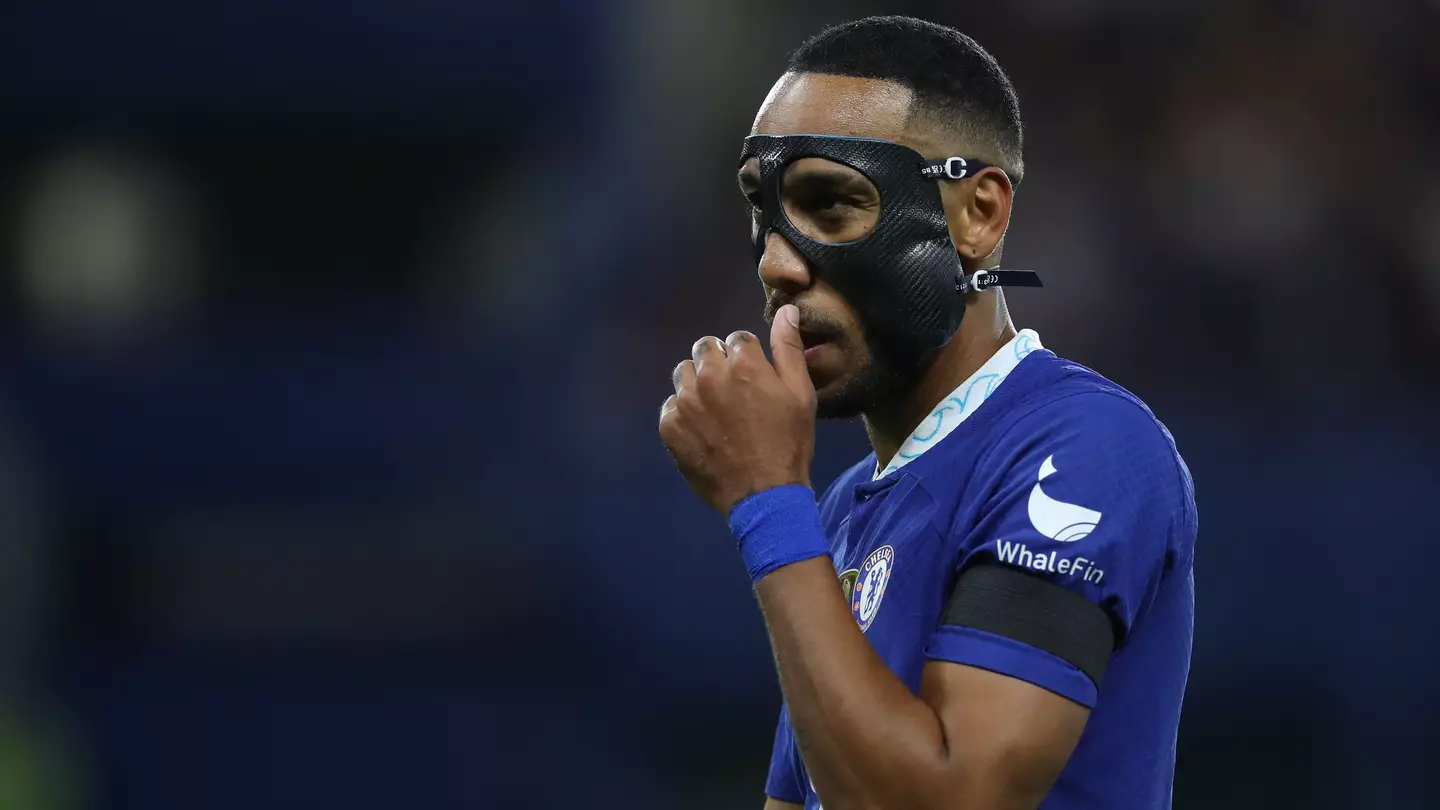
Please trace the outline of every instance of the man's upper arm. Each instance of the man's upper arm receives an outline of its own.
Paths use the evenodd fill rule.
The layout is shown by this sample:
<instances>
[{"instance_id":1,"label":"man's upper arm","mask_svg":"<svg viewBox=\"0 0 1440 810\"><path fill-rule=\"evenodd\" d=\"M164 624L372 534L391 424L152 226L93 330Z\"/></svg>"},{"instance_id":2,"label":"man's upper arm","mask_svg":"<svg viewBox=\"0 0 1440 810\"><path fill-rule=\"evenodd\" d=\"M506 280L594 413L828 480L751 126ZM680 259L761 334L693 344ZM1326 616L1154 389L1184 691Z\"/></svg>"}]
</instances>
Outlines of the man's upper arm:
<instances>
[{"instance_id":1,"label":"man's upper arm","mask_svg":"<svg viewBox=\"0 0 1440 810\"><path fill-rule=\"evenodd\" d=\"M924 669L921 696L939 715L948 747L946 760L953 764L952 783L946 789L954 805L999 810L1035 810L1065 766L1085 726L1090 710L1050 691L1015 678L974 667L933 660Z\"/></svg>"},{"instance_id":2,"label":"man's upper arm","mask_svg":"<svg viewBox=\"0 0 1440 810\"><path fill-rule=\"evenodd\" d=\"M796 803L778 800L774 798L768 798L764 806L764 810L803 810L803 805Z\"/></svg>"}]
</instances>

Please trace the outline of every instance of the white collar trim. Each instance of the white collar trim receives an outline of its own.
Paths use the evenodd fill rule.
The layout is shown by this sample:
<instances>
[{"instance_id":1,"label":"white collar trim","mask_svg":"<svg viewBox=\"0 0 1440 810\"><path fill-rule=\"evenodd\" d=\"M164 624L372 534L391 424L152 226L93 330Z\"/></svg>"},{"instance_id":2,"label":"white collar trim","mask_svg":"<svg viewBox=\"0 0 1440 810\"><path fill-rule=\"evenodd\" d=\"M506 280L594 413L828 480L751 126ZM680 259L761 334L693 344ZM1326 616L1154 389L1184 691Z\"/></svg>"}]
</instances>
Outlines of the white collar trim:
<instances>
[{"instance_id":1,"label":"white collar trim","mask_svg":"<svg viewBox=\"0 0 1440 810\"><path fill-rule=\"evenodd\" d=\"M940 402L903 443L890 463L882 469L878 463L872 480L876 480L905 466L945 438L980 407L1028 354L1042 348L1038 334L1032 330L1026 329L1018 332L1014 338L992 356L984 365Z\"/></svg>"}]
</instances>

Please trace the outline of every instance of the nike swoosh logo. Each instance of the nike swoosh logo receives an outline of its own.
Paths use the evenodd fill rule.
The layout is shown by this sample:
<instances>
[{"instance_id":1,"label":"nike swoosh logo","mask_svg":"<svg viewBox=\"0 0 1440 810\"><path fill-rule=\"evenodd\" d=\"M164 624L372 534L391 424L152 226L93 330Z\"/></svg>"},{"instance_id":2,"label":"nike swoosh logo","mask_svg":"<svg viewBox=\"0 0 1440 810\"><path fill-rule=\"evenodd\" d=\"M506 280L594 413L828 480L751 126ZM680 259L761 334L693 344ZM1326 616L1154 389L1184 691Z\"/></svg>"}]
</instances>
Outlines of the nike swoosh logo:
<instances>
[{"instance_id":1,"label":"nike swoosh logo","mask_svg":"<svg viewBox=\"0 0 1440 810\"><path fill-rule=\"evenodd\" d=\"M1037 531L1047 537L1060 542L1074 542L1088 536L1102 518L1102 513L1079 505L1067 503L1052 498L1043 491L1040 483L1057 472L1052 455L1041 464L1037 482L1030 493L1028 505L1029 519Z\"/></svg>"}]
</instances>

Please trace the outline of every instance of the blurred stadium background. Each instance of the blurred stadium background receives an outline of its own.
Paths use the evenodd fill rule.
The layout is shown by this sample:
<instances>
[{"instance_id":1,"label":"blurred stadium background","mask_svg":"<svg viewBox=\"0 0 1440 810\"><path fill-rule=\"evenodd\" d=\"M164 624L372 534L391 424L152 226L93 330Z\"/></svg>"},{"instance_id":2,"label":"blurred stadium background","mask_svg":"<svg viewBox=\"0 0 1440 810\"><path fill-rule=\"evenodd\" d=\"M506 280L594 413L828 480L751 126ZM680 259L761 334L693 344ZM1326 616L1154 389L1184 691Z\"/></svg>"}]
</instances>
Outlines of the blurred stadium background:
<instances>
[{"instance_id":1,"label":"blurred stadium background","mask_svg":"<svg viewBox=\"0 0 1440 810\"><path fill-rule=\"evenodd\" d=\"M19 810L197 808L758 807L778 696L760 619L724 527L675 476L653 427L671 368L698 335L760 325L761 301L732 178L741 138L790 48L824 24L877 12L914 14L961 27L994 52L1016 80L1028 126L1027 181L1018 198L1006 263L1041 270L1050 288L1010 294L1020 324L1145 397L1172 429L1195 474L1201 507L1198 626L1175 792L1177 808L1440 808L1435 489L1440 482L1440 10L1434 1L1014 0L1010 2L411 0L102 3L65 0L0 10L0 809ZM865 449L857 425L825 425L815 479L824 483Z\"/></svg>"}]
</instances>

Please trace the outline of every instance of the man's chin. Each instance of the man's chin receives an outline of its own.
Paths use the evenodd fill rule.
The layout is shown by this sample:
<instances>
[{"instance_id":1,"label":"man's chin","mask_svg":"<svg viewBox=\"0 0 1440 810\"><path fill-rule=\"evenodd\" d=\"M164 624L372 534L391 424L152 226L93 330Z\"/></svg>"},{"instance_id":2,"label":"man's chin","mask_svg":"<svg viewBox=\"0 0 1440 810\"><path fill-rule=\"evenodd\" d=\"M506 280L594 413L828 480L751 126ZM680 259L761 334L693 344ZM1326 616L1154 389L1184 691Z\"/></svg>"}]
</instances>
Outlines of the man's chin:
<instances>
[{"instance_id":1,"label":"man's chin","mask_svg":"<svg viewBox=\"0 0 1440 810\"><path fill-rule=\"evenodd\" d=\"M896 367L877 364L871 364L859 372L823 379L812 366L811 379L816 386L817 400L817 417L823 419L849 419L884 408L900 401L912 390L919 376L900 373Z\"/></svg>"},{"instance_id":2,"label":"man's chin","mask_svg":"<svg viewBox=\"0 0 1440 810\"><path fill-rule=\"evenodd\" d=\"M840 379L817 389L817 418L822 419L851 419L859 416L876 405L873 399L873 392L866 390L867 386L857 385L854 379Z\"/></svg>"},{"instance_id":3,"label":"man's chin","mask_svg":"<svg viewBox=\"0 0 1440 810\"><path fill-rule=\"evenodd\" d=\"M865 409L853 402L837 398L832 400L820 399L817 403L817 418L821 420L844 420L856 418L862 415Z\"/></svg>"}]
</instances>

